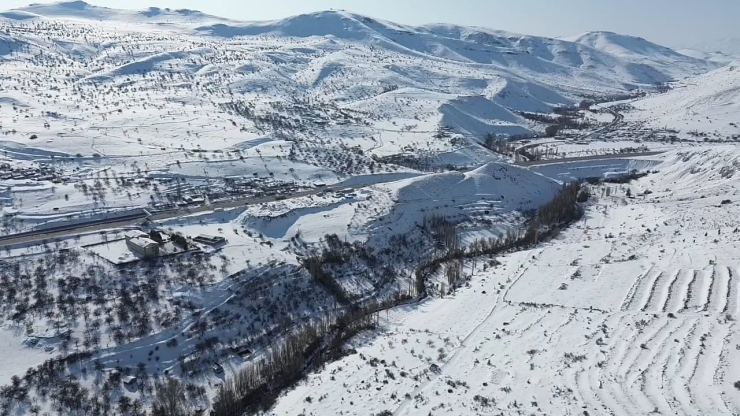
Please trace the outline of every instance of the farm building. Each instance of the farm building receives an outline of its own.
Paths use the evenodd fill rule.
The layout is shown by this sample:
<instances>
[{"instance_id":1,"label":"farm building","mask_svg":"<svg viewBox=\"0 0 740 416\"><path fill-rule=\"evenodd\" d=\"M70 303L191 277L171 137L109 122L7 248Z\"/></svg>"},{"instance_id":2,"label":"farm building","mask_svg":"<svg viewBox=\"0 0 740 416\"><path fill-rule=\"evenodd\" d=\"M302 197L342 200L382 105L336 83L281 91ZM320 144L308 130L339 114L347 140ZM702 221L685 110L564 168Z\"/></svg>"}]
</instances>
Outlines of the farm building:
<instances>
[{"instance_id":1,"label":"farm building","mask_svg":"<svg viewBox=\"0 0 740 416\"><path fill-rule=\"evenodd\" d=\"M126 234L126 245L131 251L145 258L151 258L156 257L159 253L159 244L150 238L146 233L139 231L136 231Z\"/></svg>"},{"instance_id":2,"label":"farm building","mask_svg":"<svg viewBox=\"0 0 740 416\"><path fill-rule=\"evenodd\" d=\"M226 238L219 236L214 236L202 234L194 238L193 240L200 243L209 245L213 246L221 244L226 243Z\"/></svg>"}]
</instances>

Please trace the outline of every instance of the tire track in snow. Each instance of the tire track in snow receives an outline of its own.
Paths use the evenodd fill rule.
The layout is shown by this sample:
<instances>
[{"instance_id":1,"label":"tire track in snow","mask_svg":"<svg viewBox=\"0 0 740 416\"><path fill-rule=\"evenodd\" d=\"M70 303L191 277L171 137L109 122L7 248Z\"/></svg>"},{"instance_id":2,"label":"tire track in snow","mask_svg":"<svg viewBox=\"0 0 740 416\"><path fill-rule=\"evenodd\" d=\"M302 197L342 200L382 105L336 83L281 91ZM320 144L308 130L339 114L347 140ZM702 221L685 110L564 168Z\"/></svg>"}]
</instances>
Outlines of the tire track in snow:
<instances>
[{"instance_id":1,"label":"tire track in snow","mask_svg":"<svg viewBox=\"0 0 740 416\"><path fill-rule=\"evenodd\" d=\"M557 326L550 332L548 332L548 339L547 343L548 345L552 344L552 340L555 335L559 333L560 330L564 327L568 325L574 320L576 315L577 315L578 310L574 310L573 312L569 314L567 319L562 323Z\"/></svg>"}]
</instances>

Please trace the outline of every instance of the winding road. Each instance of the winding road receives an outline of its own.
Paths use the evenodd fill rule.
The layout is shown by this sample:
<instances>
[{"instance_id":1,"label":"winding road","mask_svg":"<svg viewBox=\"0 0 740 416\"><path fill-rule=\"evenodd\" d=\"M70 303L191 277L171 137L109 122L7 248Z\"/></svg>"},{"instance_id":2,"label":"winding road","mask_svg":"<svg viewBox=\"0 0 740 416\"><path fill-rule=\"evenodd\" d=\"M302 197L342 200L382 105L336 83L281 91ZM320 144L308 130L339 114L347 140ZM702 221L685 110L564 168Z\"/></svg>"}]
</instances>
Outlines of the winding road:
<instances>
[{"instance_id":1,"label":"winding road","mask_svg":"<svg viewBox=\"0 0 740 416\"><path fill-rule=\"evenodd\" d=\"M0 236L0 246L29 245L42 243L47 241L101 230L134 226L145 218L154 221L161 221L221 209L228 209L282 200L291 199L320 194L326 191L353 191L367 186L367 184L348 186L337 184L324 187L310 189L287 195L278 195L266 197L249 197L232 200L215 202L208 205L178 209L167 211L152 211L111 218L99 218L79 223L68 223L52 228L9 235ZM515 165L524 167L575 162L615 159L624 159L645 156L653 156L663 153L659 151L648 152L600 155L533 161L516 161ZM614 120L608 124L583 136L585 137L612 129L623 121L623 115L605 106L605 109L614 115ZM534 143L516 149L517 153L528 148L541 145L544 143Z\"/></svg>"}]
</instances>

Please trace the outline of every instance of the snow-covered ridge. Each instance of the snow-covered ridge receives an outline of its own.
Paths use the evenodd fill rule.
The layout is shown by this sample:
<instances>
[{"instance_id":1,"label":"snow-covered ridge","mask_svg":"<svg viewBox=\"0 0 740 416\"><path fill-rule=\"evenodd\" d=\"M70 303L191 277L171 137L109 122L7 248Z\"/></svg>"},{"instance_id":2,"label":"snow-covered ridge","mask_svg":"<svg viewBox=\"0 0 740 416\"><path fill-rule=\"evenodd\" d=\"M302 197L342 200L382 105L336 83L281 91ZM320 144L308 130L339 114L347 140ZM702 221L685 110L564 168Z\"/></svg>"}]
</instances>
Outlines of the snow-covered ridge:
<instances>
[{"instance_id":1,"label":"snow-covered ridge","mask_svg":"<svg viewBox=\"0 0 740 416\"><path fill-rule=\"evenodd\" d=\"M150 7L144 10L124 10L92 5L82 1L66 1L68 2L45 3L35 3L28 6L0 14L0 17L18 20L43 17L48 18L70 18L90 20L137 22L156 22L167 21L200 22L217 20L222 21L228 21L225 19L209 15L198 11L186 9L178 9L174 10L167 8Z\"/></svg>"},{"instance_id":2,"label":"snow-covered ridge","mask_svg":"<svg viewBox=\"0 0 740 416\"><path fill-rule=\"evenodd\" d=\"M509 209L515 209L528 203L536 207L549 199L558 190L560 185L551 179L538 175L528 170L501 163L490 163L472 171L464 173L458 172L450 172L410 179L398 187L395 197L400 203L406 203L426 201L453 200L459 204L472 203L483 198L497 199L503 204L507 205Z\"/></svg>"},{"instance_id":3,"label":"snow-covered ridge","mask_svg":"<svg viewBox=\"0 0 740 416\"><path fill-rule=\"evenodd\" d=\"M722 138L740 134L738 113L740 112L740 62L733 62L724 67L699 76L676 83L669 92L638 101L633 104L639 111L628 114L628 120L646 120L648 124L656 128L672 128L684 135L696 137L700 134L710 138Z\"/></svg>"},{"instance_id":4,"label":"snow-covered ridge","mask_svg":"<svg viewBox=\"0 0 740 416\"><path fill-rule=\"evenodd\" d=\"M562 74L570 70L579 70L586 73L608 71L610 77L632 84L650 84L702 73L717 67L717 63L683 55L668 48L637 38L606 32L595 32L569 39L557 39L522 35L476 27L468 27L446 24L433 24L417 27L398 24L344 11L325 11L294 16L279 20L258 22L239 22L186 9L177 10L153 8L136 11L122 10L93 6L81 1L46 4L37 4L4 13L1 18L13 20L25 20L36 17L145 24L149 23L186 33L226 38L246 36L313 37L329 37L344 41L369 43L408 53L468 63L494 65L511 70L521 68L543 74Z\"/></svg>"},{"instance_id":5,"label":"snow-covered ridge","mask_svg":"<svg viewBox=\"0 0 740 416\"><path fill-rule=\"evenodd\" d=\"M583 34L573 37L563 39L585 45L621 58L635 64L647 64L664 73L676 76L690 68L695 73L701 73L718 67L717 63L694 57L684 55L670 48L656 44L639 37L623 35L612 32L598 31Z\"/></svg>"},{"instance_id":6,"label":"snow-covered ridge","mask_svg":"<svg viewBox=\"0 0 740 416\"><path fill-rule=\"evenodd\" d=\"M688 49L702 52L712 56L727 57L736 59L740 59L740 37L729 37L713 41L708 41L684 45L683 46Z\"/></svg>"}]
</instances>

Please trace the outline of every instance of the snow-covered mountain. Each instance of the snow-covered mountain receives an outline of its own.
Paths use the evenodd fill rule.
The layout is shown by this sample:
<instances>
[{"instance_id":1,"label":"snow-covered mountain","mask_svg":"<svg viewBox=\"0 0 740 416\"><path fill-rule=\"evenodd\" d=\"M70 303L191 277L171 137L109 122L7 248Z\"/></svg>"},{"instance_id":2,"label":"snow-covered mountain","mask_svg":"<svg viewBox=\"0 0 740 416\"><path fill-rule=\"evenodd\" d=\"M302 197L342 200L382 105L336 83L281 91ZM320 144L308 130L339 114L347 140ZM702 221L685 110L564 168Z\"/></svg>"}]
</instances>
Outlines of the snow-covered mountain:
<instances>
[{"instance_id":1,"label":"snow-covered mountain","mask_svg":"<svg viewBox=\"0 0 740 416\"><path fill-rule=\"evenodd\" d=\"M516 66L538 73L562 73L564 69L595 71L608 71L609 66L626 81L641 84L665 81L670 78L677 78L701 73L717 67L713 63L682 55L668 48L653 44L642 39L605 32L588 34L571 41L523 35L475 27L465 27L443 24L435 24L416 27L397 24L347 12L332 11L295 16L280 21L234 24L217 23L213 25L197 27L196 32L222 37L268 35L296 37L329 36L340 39L362 41L411 54L419 54L461 62L509 67Z\"/></svg>"},{"instance_id":2,"label":"snow-covered mountain","mask_svg":"<svg viewBox=\"0 0 740 416\"><path fill-rule=\"evenodd\" d=\"M714 62L688 57L643 40L612 34L588 34L573 41L515 34L483 28L438 24L415 27L397 24L343 11L325 11L266 22L240 22L207 15L197 11L151 8L139 11L117 10L76 1L48 4L37 4L0 14L0 24L5 28L0 56L5 64L22 66L38 57L70 69L64 73L78 84L122 83L160 95L163 87L153 77L182 77L169 91L199 90L202 105L213 107L210 112L223 113L222 102L238 100L284 102L298 99L327 103L371 116L369 135L378 129L401 131L392 124L404 124L407 132L431 132L442 126L450 126L455 132L478 140L488 133L510 135L527 134L543 130L543 126L524 119L518 112L550 112L554 106L572 105L587 97L606 97L702 73L719 66ZM398 154L396 140L385 140L373 149L376 155ZM33 93L18 100L33 102Z\"/></svg>"},{"instance_id":3,"label":"snow-covered mountain","mask_svg":"<svg viewBox=\"0 0 740 416\"><path fill-rule=\"evenodd\" d=\"M740 62L735 62L717 70L676 83L671 91L641 100L636 101L633 105L638 111L627 114L627 120L644 122L657 129L668 127L678 131L681 136L689 137L701 134L706 137L722 139L732 136L740 137L740 67Z\"/></svg>"},{"instance_id":4,"label":"snow-covered mountain","mask_svg":"<svg viewBox=\"0 0 740 416\"><path fill-rule=\"evenodd\" d=\"M591 47L618 57L628 62L638 65L646 65L674 78L679 78L688 71L697 74L716 68L716 64L700 58L685 55L667 47L655 44L639 37L622 35L612 32L599 31L590 32L573 37L564 39Z\"/></svg>"},{"instance_id":5,"label":"snow-covered mountain","mask_svg":"<svg viewBox=\"0 0 740 416\"><path fill-rule=\"evenodd\" d=\"M618 80L626 84L648 84L705 72L713 67L712 63L682 55L668 48L653 44L642 39L605 32L594 32L571 39L562 40L522 35L482 28L438 24L415 27L393 23L343 11L326 11L290 17L282 20L263 22L237 22L186 9L176 10L154 8L138 11L119 10L89 5L82 1L36 4L0 15L9 20L26 20L31 18L72 19L129 23L150 23L162 29L175 28L182 31L186 25L190 33L225 38L242 36L311 37L328 37L338 41L359 41L414 56L431 57L472 64L484 64L506 68L517 67L528 72L544 74L561 74L565 72L590 73L595 77L619 75Z\"/></svg>"},{"instance_id":6,"label":"snow-covered mountain","mask_svg":"<svg viewBox=\"0 0 740 416\"><path fill-rule=\"evenodd\" d=\"M700 42L684 45L686 49L703 52L711 56L720 56L730 57L736 59L740 59L740 38L734 37L730 37L717 40Z\"/></svg>"},{"instance_id":7,"label":"snow-covered mountain","mask_svg":"<svg viewBox=\"0 0 740 416\"><path fill-rule=\"evenodd\" d=\"M727 143L738 129L739 67L690 57L640 39L608 33L592 33L568 40L441 24L411 27L342 11L319 12L268 22L241 22L183 9L116 10L76 1L32 6L0 13L0 340L0 406L7 414L103 414L144 414L166 390L184 406L173 413L229 415L254 399L273 414L572 414L729 414L740 409L740 391L735 386L740 367L740 337L734 324L740 316L737 252L740 206L736 200L740 153L732 146L697 145L712 130ZM564 184L577 179L643 173L650 175L627 183ZM588 109L553 111L555 107L615 96ZM542 131L558 122L558 137L511 138ZM694 137L679 144L668 126ZM536 160L513 164L515 149ZM127 239L137 228L154 241ZM668 93L654 85L675 79ZM156 245L160 259L142 259ZM642 150L667 150L662 156Z\"/></svg>"},{"instance_id":8,"label":"snow-covered mountain","mask_svg":"<svg viewBox=\"0 0 740 416\"><path fill-rule=\"evenodd\" d=\"M727 64L732 62L740 57L740 55L732 56L733 55L728 55L722 52L706 52L701 50L689 48L681 48L676 51L684 55L704 60L717 62L721 64Z\"/></svg>"},{"instance_id":9,"label":"snow-covered mountain","mask_svg":"<svg viewBox=\"0 0 740 416\"><path fill-rule=\"evenodd\" d=\"M186 9L175 9L153 7L143 10L124 10L92 5L82 1L65 1L52 3L35 3L25 7L1 13L0 18L15 20L38 19L44 18L51 19L76 19L113 22L118 21L131 23L138 22L159 23L164 22L200 24L217 21L227 22L229 19L208 15L198 11Z\"/></svg>"}]
</instances>

